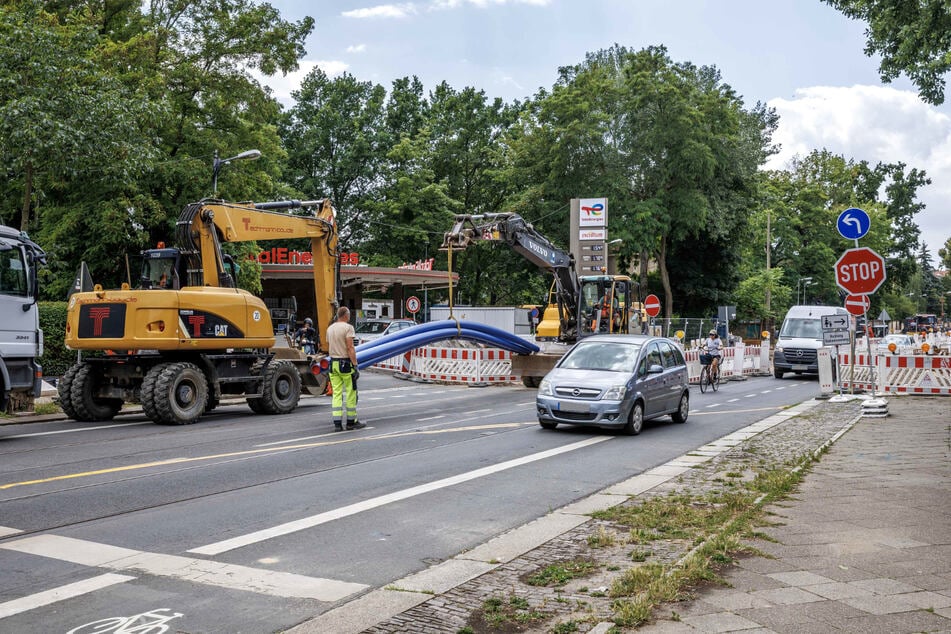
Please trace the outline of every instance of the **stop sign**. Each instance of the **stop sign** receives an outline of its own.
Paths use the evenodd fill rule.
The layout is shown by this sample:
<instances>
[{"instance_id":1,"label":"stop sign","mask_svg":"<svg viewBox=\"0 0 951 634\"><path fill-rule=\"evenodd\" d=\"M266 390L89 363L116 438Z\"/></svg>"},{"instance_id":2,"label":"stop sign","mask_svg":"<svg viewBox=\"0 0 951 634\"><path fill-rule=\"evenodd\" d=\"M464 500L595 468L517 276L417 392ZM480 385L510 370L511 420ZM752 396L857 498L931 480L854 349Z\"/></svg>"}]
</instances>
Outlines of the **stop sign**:
<instances>
[{"instance_id":1,"label":"stop sign","mask_svg":"<svg viewBox=\"0 0 951 634\"><path fill-rule=\"evenodd\" d=\"M849 313L856 316L864 315L867 311L870 305L870 301L867 295L848 295L844 303L844 306Z\"/></svg>"},{"instance_id":2,"label":"stop sign","mask_svg":"<svg viewBox=\"0 0 951 634\"><path fill-rule=\"evenodd\" d=\"M644 309L648 316L655 317L660 313L660 302L658 297L653 294L649 294L644 301Z\"/></svg>"},{"instance_id":3,"label":"stop sign","mask_svg":"<svg viewBox=\"0 0 951 634\"><path fill-rule=\"evenodd\" d=\"M875 251L866 247L847 249L834 265L837 285L852 295L866 295L874 293L886 279L885 264L884 259Z\"/></svg>"}]
</instances>

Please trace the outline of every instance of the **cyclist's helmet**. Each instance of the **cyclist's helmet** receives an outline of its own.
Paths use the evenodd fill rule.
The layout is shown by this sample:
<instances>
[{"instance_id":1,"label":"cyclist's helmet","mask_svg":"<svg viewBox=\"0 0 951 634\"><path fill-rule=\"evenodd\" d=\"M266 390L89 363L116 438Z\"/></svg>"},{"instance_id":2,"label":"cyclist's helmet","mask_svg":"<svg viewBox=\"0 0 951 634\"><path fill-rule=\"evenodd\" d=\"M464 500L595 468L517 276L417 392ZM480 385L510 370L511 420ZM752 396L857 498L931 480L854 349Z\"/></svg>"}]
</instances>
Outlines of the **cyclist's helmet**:
<instances>
[{"instance_id":1,"label":"cyclist's helmet","mask_svg":"<svg viewBox=\"0 0 951 634\"><path fill-rule=\"evenodd\" d=\"M715 337L717 336L717 332L716 330L712 330L708 333L710 337Z\"/></svg>"},{"instance_id":2,"label":"cyclist's helmet","mask_svg":"<svg viewBox=\"0 0 951 634\"><path fill-rule=\"evenodd\" d=\"M313 322L311 318L305 318L304 323L308 325L313 325Z\"/></svg>"}]
</instances>

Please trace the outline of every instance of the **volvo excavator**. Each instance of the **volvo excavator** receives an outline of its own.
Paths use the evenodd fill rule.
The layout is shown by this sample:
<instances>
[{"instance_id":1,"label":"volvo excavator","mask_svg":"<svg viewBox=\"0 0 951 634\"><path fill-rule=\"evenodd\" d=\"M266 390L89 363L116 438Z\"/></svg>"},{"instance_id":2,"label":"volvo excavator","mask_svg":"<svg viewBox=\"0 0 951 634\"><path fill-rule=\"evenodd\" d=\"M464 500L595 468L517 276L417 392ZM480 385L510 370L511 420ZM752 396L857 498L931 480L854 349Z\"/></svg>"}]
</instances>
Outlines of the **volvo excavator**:
<instances>
[{"instance_id":1,"label":"volvo excavator","mask_svg":"<svg viewBox=\"0 0 951 634\"><path fill-rule=\"evenodd\" d=\"M631 278L624 275L576 276L574 255L557 247L520 216L513 213L489 213L480 215L456 214L452 229L444 234L442 250L462 250L477 242L502 242L554 277L547 306L536 331L536 341L556 344L531 355L512 354L512 369L527 387L535 387L566 351L563 344L572 344L582 337L600 333L628 333L636 330L639 314L639 304L633 295Z\"/></svg>"},{"instance_id":2,"label":"volvo excavator","mask_svg":"<svg viewBox=\"0 0 951 634\"><path fill-rule=\"evenodd\" d=\"M123 283L119 290L105 290L97 284L93 291L75 293L69 298L65 342L68 349L90 353L67 371L58 384L59 402L65 414L78 421L110 420L125 403L140 403L146 415L155 423L172 425L191 424L216 407L223 396L243 396L254 413L285 414L297 408L303 381L317 384L319 394L326 382L326 342L318 341L318 352L302 361L312 372L302 371L276 345L269 309L260 298L236 286L237 264L221 248L222 243L297 238L311 239L317 330L324 333L333 319L339 301L337 231L334 210L329 200L230 203L222 200L208 199L186 206L176 223L176 247L145 250L139 288Z\"/></svg>"}]
</instances>

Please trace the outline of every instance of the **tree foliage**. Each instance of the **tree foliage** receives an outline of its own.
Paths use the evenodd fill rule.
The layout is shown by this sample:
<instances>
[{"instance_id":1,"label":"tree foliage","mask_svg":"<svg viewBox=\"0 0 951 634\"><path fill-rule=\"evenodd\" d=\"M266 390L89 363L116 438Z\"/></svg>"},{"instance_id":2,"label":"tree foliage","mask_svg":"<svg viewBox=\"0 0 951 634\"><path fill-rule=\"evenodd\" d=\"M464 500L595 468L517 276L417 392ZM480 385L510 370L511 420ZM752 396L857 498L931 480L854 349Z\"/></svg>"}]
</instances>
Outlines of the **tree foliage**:
<instances>
[{"instance_id":1,"label":"tree foliage","mask_svg":"<svg viewBox=\"0 0 951 634\"><path fill-rule=\"evenodd\" d=\"M865 55L882 55L879 71L883 81L889 82L905 73L919 89L919 96L928 103L939 105L944 102L945 76L951 67L951 15L946 0L822 0L849 17L867 22Z\"/></svg>"}]
</instances>

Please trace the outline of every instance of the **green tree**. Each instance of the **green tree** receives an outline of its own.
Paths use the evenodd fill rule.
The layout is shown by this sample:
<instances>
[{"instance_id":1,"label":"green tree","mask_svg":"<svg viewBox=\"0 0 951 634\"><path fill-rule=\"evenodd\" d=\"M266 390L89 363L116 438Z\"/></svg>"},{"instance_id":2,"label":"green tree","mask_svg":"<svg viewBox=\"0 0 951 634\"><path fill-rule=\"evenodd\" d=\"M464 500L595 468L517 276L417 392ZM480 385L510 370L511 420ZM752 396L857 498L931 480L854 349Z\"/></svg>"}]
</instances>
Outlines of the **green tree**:
<instances>
[{"instance_id":1,"label":"green tree","mask_svg":"<svg viewBox=\"0 0 951 634\"><path fill-rule=\"evenodd\" d=\"M867 22L865 55L882 55L879 71L883 81L890 82L904 72L918 88L920 97L926 102L936 105L944 103L945 76L951 67L951 13L945 0L917 0L913 2L902 0L822 0L849 17Z\"/></svg>"},{"instance_id":2,"label":"green tree","mask_svg":"<svg viewBox=\"0 0 951 634\"><path fill-rule=\"evenodd\" d=\"M793 302L793 289L784 284L785 271L780 267L761 271L742 280L739 284L735 296L738 317L742 320L766 320L774 322L782 318L785 313ZM768 309L765 300L767 289L770 294L770 304Z\"/></svg>"}]
</instances>

